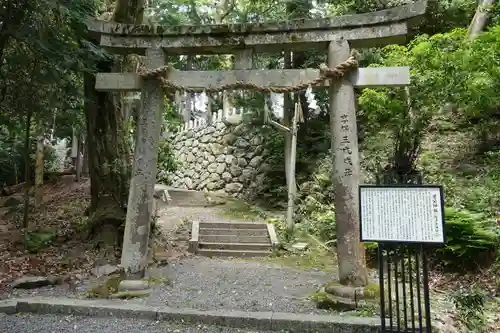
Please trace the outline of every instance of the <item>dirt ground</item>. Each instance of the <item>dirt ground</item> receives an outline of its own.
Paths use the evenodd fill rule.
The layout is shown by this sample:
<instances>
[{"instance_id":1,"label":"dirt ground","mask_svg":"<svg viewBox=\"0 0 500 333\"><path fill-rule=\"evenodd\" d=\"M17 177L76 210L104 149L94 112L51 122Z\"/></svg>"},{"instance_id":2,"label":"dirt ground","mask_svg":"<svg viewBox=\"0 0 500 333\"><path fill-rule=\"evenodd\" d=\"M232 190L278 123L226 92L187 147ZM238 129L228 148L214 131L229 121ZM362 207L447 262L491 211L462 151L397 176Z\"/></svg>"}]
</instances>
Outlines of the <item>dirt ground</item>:
<instances>
[{"instance_id":1,"label":"dirt ground","mask_svg":"<svg viewBox=\"0 0 500 333\"><path fill-rule=\"evenodd\" d=\"M92 249L92 245L85 241L84 223L86 218L84 212L89 203L89 180L84 180L79 183L75 182L73 176L64 176L56 182L44 185L44 194L43 209L37 210L33 209L33 201L30 201L30 212L29 225L26 230L22 228L23 222L23 187L18 187L17 192L10 196L0 198L0 290L7 287L10 282L23 275L50 275L61 276L66 280L70 279L70 271L75 276L86 274L92 264L92 259L95 255ZM42 243L48 244L38 252L32 253L26 249L26 241L31 238L34 245ZM5 203L13 198L22 203L5 208Z\"/></svg>"},{"instance_id":2,"label":"dirt ground","mask_svg":"<svg viewBox=\"0 0 500 333\"><path fill-rule=\"evenodd\" d=\"M44 184L44 200L42 209L34 209L34 201L30 201L29 227L23 230L23 186L18 186L15 193L7 197L0 197L0 292L6 289L12 281L24 275L58 276L66 283L71 285L86 278L91 275L94 267L105 264L99 261L99 255L89 237L86 227L87 218L84 213L90 202L90 182L87 178L77 183L72 175L62 177L55 182ZM189 225L181 223L181 217L170 208L168 212L165 204L157 202L158 215L157 224L159 228L155 234L153 249L154 257L161 261L170 262L181 259L187 255L189 236ZM13 199L17 201L17 205L8 205ZM33 248L33 244L40 244L40 250ZM119 252L114 263L118 264ZM32 246L27 246L28 241Z\"/></svg>"}]
</instances>

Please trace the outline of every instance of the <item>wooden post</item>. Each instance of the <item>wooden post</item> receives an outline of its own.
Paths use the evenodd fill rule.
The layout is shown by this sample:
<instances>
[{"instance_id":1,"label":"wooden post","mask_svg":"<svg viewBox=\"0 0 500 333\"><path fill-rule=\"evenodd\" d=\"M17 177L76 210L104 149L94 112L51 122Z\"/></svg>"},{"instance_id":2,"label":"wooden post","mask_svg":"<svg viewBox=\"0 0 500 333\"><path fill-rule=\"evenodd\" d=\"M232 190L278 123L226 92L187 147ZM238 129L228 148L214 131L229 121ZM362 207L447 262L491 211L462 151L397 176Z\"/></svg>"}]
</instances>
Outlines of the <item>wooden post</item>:
<instances>
[{"instance_id":1,"label":"wooden post","mask_svg":"<svg viewBox=\"0 0 500 333\"><path fill-rule=\"evenodd\" d=\"M205 93L207 98L206 109L205 119L207 124L211 124L212 120L212 94L210 93Z\"/></svg>"},{"instance_id":2,"label":"wooden post","mask_svg":"<svg viewBox=\"0 0 500 333\"><path fill-rule=\"evenodd\" d=\"M345 79L340 81L332 80L330 87L330 116L331 142L333 165L333 180L335 192L335 211L337 235L337 250L339 266L339 280L341 284L350 285L366 285L368 281L364 257L364 249L360 243L359 208L359 195L360 169L357 136L355 92L352 83ZM328 62L330 69L349 58L350 48L347 40L338 40L329 43L328 56Z\"/></svg>"},{"instance_id":3,"label":"wooden post","mask_svg":"<svg viewBox=\"0 0 500 333\"><path fill-rule=\"evenodd\" d=\"M40 208L43 203L44 187L43 189L44 179L44 150L45 146L44 129L45 129L43 121L40 119L38 122L38 126L37 130L38 132L37 139L36 152L35 175L35 208Z\"/></svg>"},{"instance_id":4,"label":"wooden post","mask_svg":"<svg viewBox=\"0 0 500 333\"><path fill-rule=\"evenodd\" d=\"M89 156L88 151L88 138L85 138L83 142L84 142L83 147L83 152L82 150L83 155L82 164L82 177L86 177L87 178L89 177L88 156Z\"/></svg>"},{"instance_id":5,"label":"wooden post","mask_svg":"<svg viewBox=\"0 0 500 333\"><path fill-rule=\"evenodd\" d=\"M77 144L77 154L75 164L75 170L76 176L75 180L78 182L82 181L81 180L82 162L82 148L81 135L79 132L77 135L78 146Z\"/></svg>"},{"instance_id":6,"label":"wooden post","mask_svg":"<svg viewBox=\"0 0 500 333\"><path fill-rule=\"evenodd\" d=\"M289 132L291 136L291 140L289 156L290 156L288 168L287 180L288 188L288 196L287 219L287 228L289 231L293 231L294 225L294 207L296 192L296 188L295 183L293 180L295 177L296 157L297 135L299 111L300 105L300 100L295 105L295 109L292 122L292 126Z\"/></svg>"},{"instance_id":7,"label":"wooden post","mask_svg":"<svg viewBox=\"0 0 500 333\"><path fill-rule=\"evenodd\" d=\"M288 188L290 188L290 184L288 184L290 180L293 182L293 186L295 186L295 175L289 176L290 172L289 167L290 163L291 143L291 131L289 132L285 132L285 145L284 149L285 163L285 167L286 179ZM289 128L292 128L291 119L290 113L293 108L293 93L284 93L283 114L283 125ZM289 51L284 51L284 69L292 69L292 53Z\"/></svg>"},{"instance_id":8,"label":"wooden post","mask_svg":"<svg viewBox=\"0 0 500 333\"><path fill-rule=\"evenodd\" d=\"M73 131L72 138L72 144L71 153L72 163L75 167L76 169L76 161L78 148L78 144L79 144L77 132L75 128L73 126L72 133Z\"/></svg>"},{"instance_id":9,"label":"wooden post","mask_svg":"<svg viewBox=\"0 0 500 333\"><path fill-rule=\"evenodd\" d=\"M153 214L154 187L156 182L158 141L161 133L161 115L164 109L164 95L163 90L158 81L152 79L143 81L142 94L142 112L138 115L137 128L137 133L135 149L135 162L133 168L129 194L121 263L128 275L128 279L143 278L147 262L148 246L151 218ZM164 66L166 62L164 53L162 49L147 49L146 54L146 67L152 69Z\"/></svg>"},{"instance_id":10,"label":"wooden post","mask_svg":"<svg viewBox=\"0 0 500 333\"><path fill-rule=\"evenodd\" d=\"M184 119L184 113L182 103L183 99L180 91L176 90L175 92L174 99L174 105L177 109L177 113L183 117L183 121Z\"/></svg>"},{"instance_id":11,"label":"wooden post","mask_svg":"<svg viewBox=\"0 0 500 333\"><path fill-rule=\"evenodd\" d=\"M185 104L184 108L183 113L184 122L189 122L193 113L194 109L193 100L194 102L195 95L194 93L184 92L182 92L184 97ZM191 71L193 68L193 57L190 55L187 56L186 71Z\"/></svg>"}]
</instances>

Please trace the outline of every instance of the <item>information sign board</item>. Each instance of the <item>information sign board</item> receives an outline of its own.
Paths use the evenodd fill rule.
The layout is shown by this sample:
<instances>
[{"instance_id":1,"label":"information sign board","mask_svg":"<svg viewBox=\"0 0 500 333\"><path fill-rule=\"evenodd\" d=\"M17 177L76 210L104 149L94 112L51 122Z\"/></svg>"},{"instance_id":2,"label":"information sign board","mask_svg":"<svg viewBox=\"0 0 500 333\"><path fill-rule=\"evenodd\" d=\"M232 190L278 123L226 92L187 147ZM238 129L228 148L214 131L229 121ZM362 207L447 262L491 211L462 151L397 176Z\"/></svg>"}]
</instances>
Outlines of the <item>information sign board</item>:
<instances>
[{"instance_id":1,"label":"information sign board","mask_svg":"<svg viewBox=\"0 0 500 333\"><path fill-rule=\"evenodd\" d=\"M443 191L441 186L414 185L410 186L392 185L361 185L359 193L360 199L360 233L361 241L368 242L426 243L441 244L445 242L444 227L444 208Z\"/></svg>"}]
</instances>

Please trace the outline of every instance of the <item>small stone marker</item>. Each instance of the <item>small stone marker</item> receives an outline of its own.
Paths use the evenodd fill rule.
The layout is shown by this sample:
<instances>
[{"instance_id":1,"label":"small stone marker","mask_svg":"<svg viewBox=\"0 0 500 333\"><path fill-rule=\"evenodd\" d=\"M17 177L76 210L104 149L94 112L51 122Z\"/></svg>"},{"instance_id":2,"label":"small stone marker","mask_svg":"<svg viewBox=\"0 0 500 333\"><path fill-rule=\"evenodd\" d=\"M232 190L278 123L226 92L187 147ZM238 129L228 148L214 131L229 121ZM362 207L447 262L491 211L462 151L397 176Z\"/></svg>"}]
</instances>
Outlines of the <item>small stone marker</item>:
<instances>
[{"instance_id":1,"label":"small stone marker","mask_svg":"<svg viewBox=\"0 0 500 333\"><path fill-rule=\"evenodd\" d=\"M307 249L308 248L308 244L307 243L299 242L301 243L296 243L292 245L292 249L300 251L303 251Z\"/></svg>"},{"instance_id":2,"label":"small stone marker","mask_svg":"<svg viewBox=\"0 0 500 333\"><path fill-rule=\"evenodd\" d=\"M124 280L120 282L118 287L118 291L135 291L146 290L149 288L149 284L147 281L141 280Z\"/></svg>"}]
</instances>

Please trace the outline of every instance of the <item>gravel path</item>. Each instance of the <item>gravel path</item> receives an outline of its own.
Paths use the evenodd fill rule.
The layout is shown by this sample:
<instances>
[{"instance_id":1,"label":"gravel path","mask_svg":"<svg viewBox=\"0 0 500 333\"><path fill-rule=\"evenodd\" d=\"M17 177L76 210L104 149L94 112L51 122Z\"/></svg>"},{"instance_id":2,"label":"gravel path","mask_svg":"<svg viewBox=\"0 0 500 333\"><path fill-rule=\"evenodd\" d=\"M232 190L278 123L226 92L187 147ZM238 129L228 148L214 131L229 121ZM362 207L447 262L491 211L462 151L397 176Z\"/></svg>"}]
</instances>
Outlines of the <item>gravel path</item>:
<instances>
[{"instance_id":1,"label":"gravel path","mask_svg":"<svg viewBox=\"0 0 500 333\"><path fill-rule=\"evenodd\" d=\"M167 306L179 308L192 308L204 310L224 309L246 311L269 311L299 313L325 313L325 311L316 309L315 304L308 299L320 286L332 280L331 274L316 270L306 271L283 267L263 261L243 261L216 259L190 256L174 262L164 267L149 270L148 275L168 281L168 283L155 285L149 297L129 300L129 302L158 306ZM161 219L164 226L172 227L176 221L186 218L191 219L195 218L204 221L228 221L227 217L221 216L223 207L172 207L162 213ZM11 290L8 294L0 295L0 299L4 298L34 296L76 297L83 298L89 288L89 283L85 283L72 290L62 286L32 290ZM174 240L178 245L181 240Z\"/></svg>"},{"instance_id":2,"label":"gravel path","mask_svg":"<svg viewBox=\"0 0 500 333\"><path fill-rule=\"evenodd\" d=\"M246 311L268 311L302 313L321 313L308 298L321 285L329 281L331 277L327 273L319 271L300 271L261 262L249 262L193 257L174 265L161 268L150 271L149 275L166 279L171 281L171 285L164 284L153 287L153 291L148 298L132 300L134 302L139 302L157 306L164 305L175 307L186 307L204 310L217 309L230 309Z\"/></svg>"},{"instance_id":3,"label":"gravel path","mask_svg":"<svg viewBox=\"0 0 500 333\"><path fill-rule=\"evenodd\" d=\"M195 325L190 326L180 325L169 323L144 320L132 319L95 318L83 317L27 314L19 315L8 315L0 314L0 332L5 333L65 333L69 332L88 333L115 333L118 331L122 333L166 333L166 332L179 333L258 333L258 331L245 330L233 328Z\"/></svg>"},{"instance_id":4,"label":"gravel path","mask_svg":"<svg viewBox=\"0 0 500 333\"><path fill-rule=\"evenodd\" d=\"M203 310L211 310L222 309L248 311L269 311L299 313L326 313L325 310L316 309L315 304L308 299L320 286L331 280L331 273L319 271L302 271L264 262L259 262L213 259L202 257L189 257L178 262L161 268L157 268L149 271L147 276L164 279L165 283L153 285L151 294L147 297L132 299L127 302L159 306L166 306L180 308L193 308ZM73 292L62 286L30 290L12 290L7 297L45 296L68 297L75 297L82 298L88 288L88 284L83 284Z\"/></svg>"}]
</instances>

